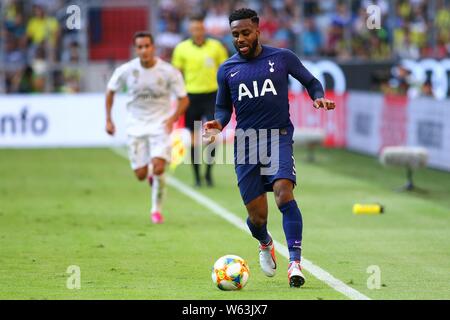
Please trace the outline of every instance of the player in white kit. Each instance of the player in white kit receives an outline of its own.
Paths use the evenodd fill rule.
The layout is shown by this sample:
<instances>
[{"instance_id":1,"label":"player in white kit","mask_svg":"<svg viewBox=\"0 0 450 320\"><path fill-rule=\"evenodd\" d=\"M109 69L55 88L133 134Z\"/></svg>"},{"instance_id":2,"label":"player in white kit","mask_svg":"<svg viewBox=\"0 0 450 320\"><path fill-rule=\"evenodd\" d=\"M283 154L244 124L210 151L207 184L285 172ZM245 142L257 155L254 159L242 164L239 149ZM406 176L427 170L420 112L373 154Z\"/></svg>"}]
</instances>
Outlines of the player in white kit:
<instances>
[{"instance_id":1,"label":"player in white kit","mask_svg":"<svg viewBox=\"0 0 450 320\"><path fill-rule=\"evenodd\" d=\"M107 85L106 102L106 132L114 136L115 128L111 113L115 92L126 86L128 95L127 108L127 118L128 152L131 165L138 180L143 181L148 179L152 187L152 199L151 218L154 223L163 223L163 217L161 213L165 187L165 180L164 173L166 165L171 160L171 150L170 135L173 125L186 110L189 105L189 101L181 73L170 64L155 56L155 49L152 34L145 32L137 32L134 37L135 50L138 57L122 65L115 70ZM170 99L171 95L175 95L178 100L176 111L172 111Z\"/></svg>"}]
</instances>

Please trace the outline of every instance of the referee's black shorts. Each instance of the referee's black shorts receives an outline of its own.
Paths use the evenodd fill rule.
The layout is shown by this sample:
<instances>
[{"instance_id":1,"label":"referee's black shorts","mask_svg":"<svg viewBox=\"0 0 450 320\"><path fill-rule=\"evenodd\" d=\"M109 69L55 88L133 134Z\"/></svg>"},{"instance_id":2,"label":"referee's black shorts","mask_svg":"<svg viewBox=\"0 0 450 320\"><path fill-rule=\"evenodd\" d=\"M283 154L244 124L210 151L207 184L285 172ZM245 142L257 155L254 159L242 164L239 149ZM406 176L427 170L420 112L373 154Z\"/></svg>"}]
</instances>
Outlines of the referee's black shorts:
<instances>
[{"instance_id":1,"label":"referee's black shorts","mask_svg":"<svg viewBox=\"0 0 450 320\"><path fill-rule=\"evenodd\" d=\"M201 121L205 119L209 121L214 119L215 106L216 98L216 91L210 93L194 94L188 94L190 102L190 104L185 114L185 127L189 129L192 133L194 130L194 121Z\"/></svg>"}]
</instances>

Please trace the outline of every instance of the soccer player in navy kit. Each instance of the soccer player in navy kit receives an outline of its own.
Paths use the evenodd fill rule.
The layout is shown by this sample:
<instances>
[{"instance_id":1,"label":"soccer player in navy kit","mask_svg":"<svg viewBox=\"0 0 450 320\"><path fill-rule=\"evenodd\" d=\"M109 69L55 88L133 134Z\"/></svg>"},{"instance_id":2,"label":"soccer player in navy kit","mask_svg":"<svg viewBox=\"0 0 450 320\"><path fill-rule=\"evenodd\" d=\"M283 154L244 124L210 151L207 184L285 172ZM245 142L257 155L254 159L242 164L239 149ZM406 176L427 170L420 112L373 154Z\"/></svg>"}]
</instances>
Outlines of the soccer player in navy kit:
<instances>
[{"instance_id":1,"label":"soccer player in navy kit","mask_svg":"<svg viewBox=\"0 0 450 320\"><path fill-rule=\"evenodd\" d=\"M294 129L289 116L288 85L289 74L300 82L307 90L315 108L335 109L335 102L324 98L324 91L322 85L302 64L297 56L290 50L271 47L259 44L259 19L256 12L250 9L243 8L235 11L228 17L235 47L238 52L221 65L217 77L219 87L216 100L215 119L204 124L205 138L215 131L223 129L229 123L234 105L237 123L236 131L254 129L259 133L261 129L266 129L270 136L271 129L278 129L278 157L277 172L263 175L261 170L267 165L258 158L258 163L249 163L247 156L244 163L236 160L236 150L241 147L235 137L235 168L241 195L248 212L247 224L252 234L259 242L260 267L269 278L275 275L276 265L275 251L272 239L267 230L268 209L266 192L274 192L276 203L283 216L283 229L285 234L290 257L288 272L288 279L291 287L299 287L304 284L305 278L301 270L302 215L292 193L297 180L293 155L292 139ZM260 148L260 142L255 146L245 145L245 149Z\"/></svg>"}]
</instances>

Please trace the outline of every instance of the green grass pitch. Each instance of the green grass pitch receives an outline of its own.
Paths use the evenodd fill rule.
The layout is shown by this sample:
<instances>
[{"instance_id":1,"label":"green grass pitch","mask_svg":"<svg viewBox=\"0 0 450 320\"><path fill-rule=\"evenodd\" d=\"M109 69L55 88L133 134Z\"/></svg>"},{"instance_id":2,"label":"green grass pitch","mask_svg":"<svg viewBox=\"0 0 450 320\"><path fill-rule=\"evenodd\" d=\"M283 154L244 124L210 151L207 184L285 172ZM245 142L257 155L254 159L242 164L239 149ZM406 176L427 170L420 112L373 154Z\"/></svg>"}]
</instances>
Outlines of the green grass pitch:
<instances>
[{"instance_id":1,"label":"green grass pitch","mask_svg":"<svg viewBox=\"0 0 450 320\"><path fill-rule=\"evenodd\" d=\"M273 278L266 278L259 269L256 240L174 189L169 187L165 210L166 224L153 226L149 221L150 191L147 185L136 181L126 159L107 149L49 149L45 150L0 150L0 299L304 299L348 299L306 272L307 282L302 289L289 289L286 274L287 260L280 256L278 274ZM298 185L295 191L304 219L303 253L305 257L357 290L373 299L450 299L450 174L433 170L420 170L415 175L415 182L427 192L398 193L393 190L405 182L404 171L394 168L384 168L373 158L339 150L319 149L316 163L307 163L303 151L296 152ZM211 268L215 260L223 254L238 254L248 261L251 273L247 286L239 292L222 292L213 286L210 276ZM217 165L214 169L216 187L199 189L201 193L243 218L247 216L238 192L232 165ZM374 216L356 216L352 214L352 204L378 202L385 206L386 214ZM270 193L269 229L277 240L284 243L280 214ZM75 264L81 268L81 290L66 289L67 267ZM381 288L372 290L367 288L367 267L377 265L381 271ZM189 165L182 165L175 171L175 177L191 186L192 177Z\"/></svg>"}]
</instances>

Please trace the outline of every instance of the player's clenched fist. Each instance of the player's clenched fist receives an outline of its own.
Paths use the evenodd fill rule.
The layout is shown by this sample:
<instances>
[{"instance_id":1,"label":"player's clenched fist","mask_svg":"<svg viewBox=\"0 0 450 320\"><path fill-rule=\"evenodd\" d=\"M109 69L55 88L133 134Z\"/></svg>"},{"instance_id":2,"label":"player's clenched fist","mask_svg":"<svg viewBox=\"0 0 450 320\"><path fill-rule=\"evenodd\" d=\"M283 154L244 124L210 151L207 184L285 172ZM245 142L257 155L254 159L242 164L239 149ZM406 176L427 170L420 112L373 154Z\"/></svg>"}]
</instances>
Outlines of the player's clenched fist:
<instances>
[{"instance_id":1,"label":"player's clenched fist","mask_svg":"<svg viewBox=\"0 0 450 320\"><path fill-rule=\"evenodd\" d=\"M213 120L205 123L203 127L204 128L204 132L202 136L202 139L205 144L209 144L214 142L216 140L216 136L220 133L222 129L222 125L217 120Z\"/></svg>"},{"instance_id":2,"label":"player's clenched fist","mask_svg":"<svg viewBox=\"0 0 450 320\"><path fill-rule=\"evenodd\" d=\"M335 102L331 100L325 98L321 98L314 100L313 106L317 109L323 108L327 110L330 110L335 109Z\"/></svg>"},{"instance_id":3,"label":"player's clenched fist","mask_svg":"<svg viewBox=\"0 0 450 320\"><path fill-rule=\"evenodd\" d=\"M221 131L222 130L222 126L219 121L215 120L211 120L213 121L209 121L204 124L204 129L205 131L209 129L216 129Z\"/></svg>"},{"instance_id":4,"label":"player's clenched fist","mask_svg":"<svg viewBox=\"0 0 450 320\"><path fill-rule=\"evenodd\" d=\"M106 132L110 135L114 135L115 131L115 127L114 123L110 120L108 120L106 124Z\"/></svg>"}]
</instances>

